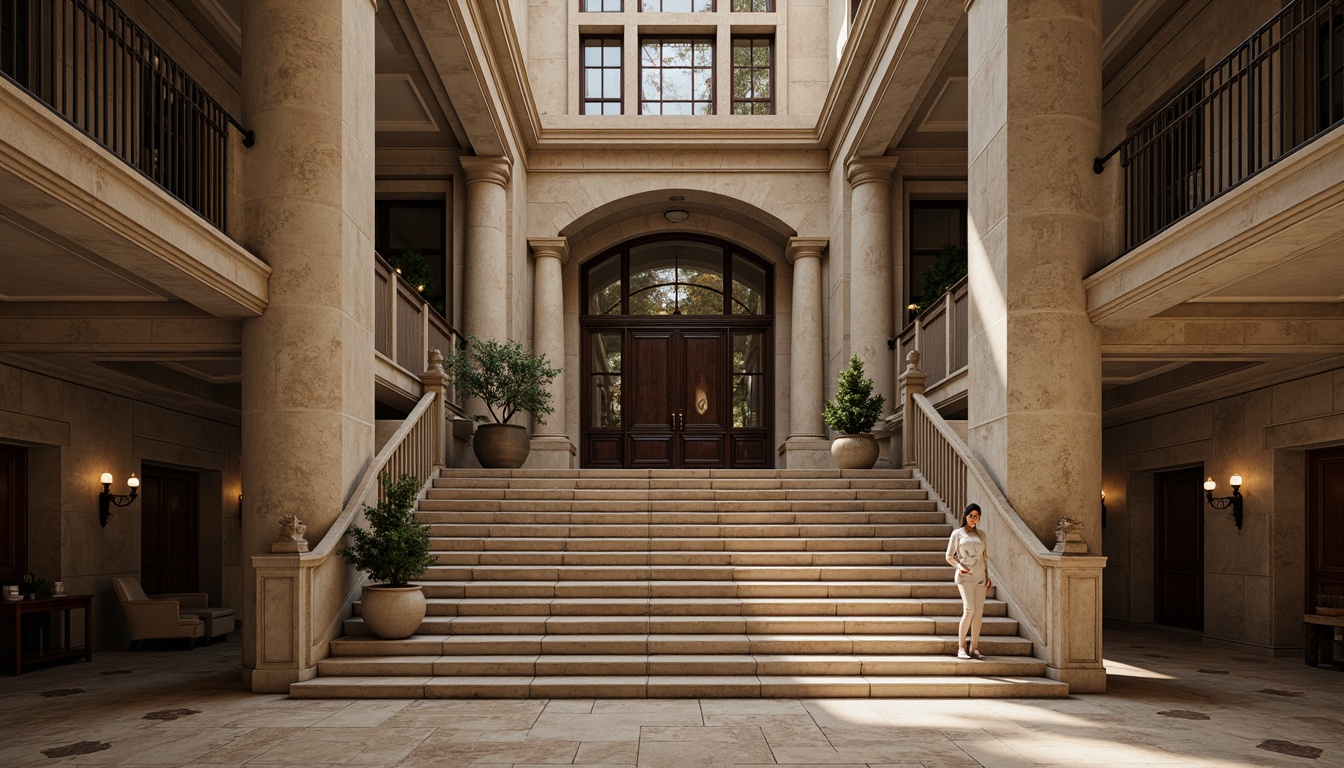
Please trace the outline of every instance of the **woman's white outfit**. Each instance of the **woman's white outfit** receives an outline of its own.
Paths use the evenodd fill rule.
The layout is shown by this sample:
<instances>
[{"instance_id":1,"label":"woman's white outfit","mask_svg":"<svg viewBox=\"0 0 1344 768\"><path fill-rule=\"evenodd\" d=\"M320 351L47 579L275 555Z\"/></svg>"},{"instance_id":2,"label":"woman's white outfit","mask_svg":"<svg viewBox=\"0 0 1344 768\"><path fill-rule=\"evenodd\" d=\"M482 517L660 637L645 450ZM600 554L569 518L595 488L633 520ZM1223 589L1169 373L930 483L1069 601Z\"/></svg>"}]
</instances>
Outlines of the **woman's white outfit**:
<instances>
[{"instance_id":1,"label":"woman's white outfit","mask_svg":"<svg viewBox=\"0 0 1344 768\"><path fill-rule=\"evenodd\" d=\"M954 530L950 536L946 556L949 563L954 565L954 581L957 585L963 604L963 614L959 625L958 646L962 648L969 633L971 649L977 648L979 639L988 584L987 563L987 547L983 532L970 533L962 526ZM968 569L970 573L963 573L962 568Z\"/></svg>"}]
</instances>

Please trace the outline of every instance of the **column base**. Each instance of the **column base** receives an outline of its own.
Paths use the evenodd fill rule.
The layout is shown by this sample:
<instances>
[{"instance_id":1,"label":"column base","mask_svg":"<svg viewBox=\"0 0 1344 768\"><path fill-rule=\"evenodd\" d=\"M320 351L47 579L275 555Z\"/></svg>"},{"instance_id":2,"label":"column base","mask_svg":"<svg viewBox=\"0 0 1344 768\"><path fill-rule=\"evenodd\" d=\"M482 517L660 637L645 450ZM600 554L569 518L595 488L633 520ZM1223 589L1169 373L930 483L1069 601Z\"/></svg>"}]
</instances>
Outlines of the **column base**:
<instances>
[{"instance_id":1,"label":"column base","mask_svg":"<svg viewBox=\"0 0 1344 768\"><path fill-rule=\"evenodd\" d=\"M574 467L577 450L575 446L566 436L561 435L533 437L531 441L531 451L524 465L523 469L570 469Z\"/></svg>"},{"instance_id":2,"label":"column base","mask_svg":"<svg viewBox=\"0 0 1344 768\"><path fill-rule=\"evenodd\" d=\"M836 468L830 452L830 441L822 436L801 435L799 436L790 436L778 450L778 454L781 458L781 468L794 469L821 469L832 470Z\"/></svg>"},{"instance_id":3,"label":"column base","mask_svg":"<svg viewBox=\"0 0 1344 768\"><path fill-rule=\"evenodd\" d=\"M1106 693L1106 671L1104 667L1071 667L1061 668L1046 666L1046 676L1051 679L1067 683L1071 694L1096 693Z\"/></svg>"}]
</instances>

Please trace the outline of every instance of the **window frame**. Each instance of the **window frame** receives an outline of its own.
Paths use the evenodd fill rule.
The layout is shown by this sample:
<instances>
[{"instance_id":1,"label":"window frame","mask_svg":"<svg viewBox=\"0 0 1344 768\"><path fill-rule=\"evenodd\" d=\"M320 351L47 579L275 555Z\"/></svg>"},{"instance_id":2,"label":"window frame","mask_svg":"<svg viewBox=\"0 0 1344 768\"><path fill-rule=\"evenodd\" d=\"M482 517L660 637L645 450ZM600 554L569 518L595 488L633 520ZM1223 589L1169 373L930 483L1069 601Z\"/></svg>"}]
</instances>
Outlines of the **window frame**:
<instances>
[{"instance_id":1,"label":"window frame","mask_svg":"<svg viewBox=\"0 0 1344 768\"><path fill-rule=\"evenodd\" d=\"M637 76L638 91L636 95L637 103L637 114L641 116L701 117L717 115L717 68L718 62L716 36L703 34L673 34L641 34L638 39L638 56L639 64ZM643 55L645 47L650 41L658 41L660 48L660 64L662 59L662 46L674 42L688 42L693 46L699 43L707 44L710 52L710 62L708 67L710 74L710 90L708 102L694 99L694 82L696 67L694 63L694 53L692 53L691 76L691 97L689 101L664 99L661 84L659 91L660 99L647 101L644 97L644 75L646 68ZM661 106L668 103L679 104L687 103L691 105L691 112L686 115L666 115ZM658 113L645 113L644 108L645 103L661 105ZM695 104L709 104L709 112L705 113L695 112ZM668 69L659 65L658 70Z\"/></svg>"},{"instance_id":2,"label":"window frame","mask_svg":"<svg viewBox=\"0 0 1344 768\"><path fill-rule=\"evenodd\" d=\"M625 51L624 40L622 36L610 33L600 34L581 34L579 44L579 115L609 115L605 111L587 112L587 103L592 102L601 105L615 102L618 108L616 115L624 115L625 69ZM619 87L617 97L614 99L603 96L595 99L588 98L585 92L588 72L590 68L585 64L586 44L591 41L614 41L618 54L617 59L618 63L617 67ZM604 65L597 68L604 73L611 68Z\"/></svg>"},{"instance_id":3,"label":"window frame","mask_svg":"<svg viewBox=\"0 0 1344 768\"><path fill-rule=\"evenodd\" d=\"M776 114L776 103L775 99L776 89L776 39L774 33L768 34L739 34L730 36L729 77L730 86L729 103L729 115L739 115L735 110L736 105L766 103L769 109L765 114L772 115ZM732 85L739 69L734 62L738 41L749 41L753 43L750 50L755 51L755 41L768 41L769 61L767 69L769 76L769 94L765 99L757 98L739 98L732 91ZM754 72L758 69L754 64L746 68ZM752 111L744 114L749 116L763 114Z\"/></svg>"},{"instance_id":4,"label":"window frame","mask_svg":"<svg viewBox=\"0 0 1344 768\"><path fill-rule=\"evenodd\" d=\"M600 8L595 10L587 7L590 0L579 0L579 13L620 13L624 12L624 0L616 0L617 6L616 10L609 10L605 8ZM600 5L605 4L606 0L595 0Z\"/></svg>"}]
</instances>

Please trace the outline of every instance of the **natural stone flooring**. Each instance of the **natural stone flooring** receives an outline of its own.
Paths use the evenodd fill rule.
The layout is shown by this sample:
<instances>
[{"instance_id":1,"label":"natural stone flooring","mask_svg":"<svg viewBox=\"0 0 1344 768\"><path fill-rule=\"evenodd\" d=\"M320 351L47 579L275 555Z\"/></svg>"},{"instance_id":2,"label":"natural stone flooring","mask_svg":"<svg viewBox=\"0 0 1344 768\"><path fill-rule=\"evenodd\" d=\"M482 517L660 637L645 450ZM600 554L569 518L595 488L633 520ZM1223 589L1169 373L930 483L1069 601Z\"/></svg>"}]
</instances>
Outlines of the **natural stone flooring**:
<instances>
[{"instance_id":1,"label":"natural stone flooring","mask_svg":"<svg viewBox=\"0 0 1344 768\"><path fill-rule=\"evenodd\" d=\"M299 700L244 692L239 682L238 640L193 651L98 652L95 660L0 678L0 766L114 765L315 766L483 766L491 768L565 765L688 768L703 766L810 766L887 768L923 766L1265 766L1344 766L1344 672L1201 645L1195 636L1161 628L1106 627L1109 693L1056 700L381 700Z\"/></svg>"}]
</instances>

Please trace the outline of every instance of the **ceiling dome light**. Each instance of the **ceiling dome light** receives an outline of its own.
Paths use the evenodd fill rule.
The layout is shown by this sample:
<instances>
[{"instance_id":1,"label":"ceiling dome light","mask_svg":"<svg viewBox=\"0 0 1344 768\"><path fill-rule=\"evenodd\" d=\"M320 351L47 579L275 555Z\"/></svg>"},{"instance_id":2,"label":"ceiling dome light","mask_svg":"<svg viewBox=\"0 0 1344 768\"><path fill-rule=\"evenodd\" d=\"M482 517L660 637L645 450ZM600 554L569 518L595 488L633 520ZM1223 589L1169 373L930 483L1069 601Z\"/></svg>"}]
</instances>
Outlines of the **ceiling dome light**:
<instances>
[{"instance_id":1,"label":"ceiling dome light","mask_svg":"<svg viewBox=\"0 0 1344 768\"><path fill-rule=\"evenodd\" d=\"M681 223L687 220L690 214L686 211L681 209L673 209L665 212L664 216L666 220L672 223Z\"/></svg>"}]
</instances>

